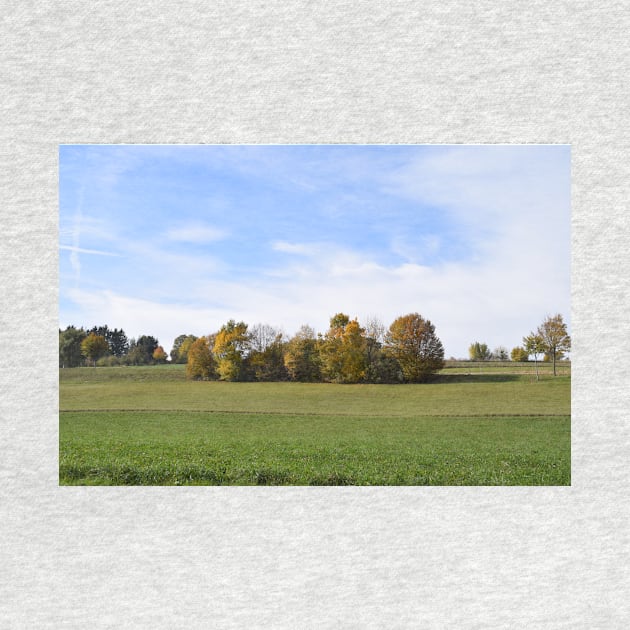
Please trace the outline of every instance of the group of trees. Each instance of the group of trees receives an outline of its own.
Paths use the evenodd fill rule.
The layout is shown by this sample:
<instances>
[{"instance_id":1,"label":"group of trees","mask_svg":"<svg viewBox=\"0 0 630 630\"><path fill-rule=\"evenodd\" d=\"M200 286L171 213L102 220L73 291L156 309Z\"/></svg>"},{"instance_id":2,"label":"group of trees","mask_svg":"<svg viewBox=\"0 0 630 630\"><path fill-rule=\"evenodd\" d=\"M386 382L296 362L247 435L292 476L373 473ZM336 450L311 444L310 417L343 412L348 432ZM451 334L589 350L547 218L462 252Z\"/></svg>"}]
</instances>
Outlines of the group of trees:
<instances>
[{"instance_id":1,"label":"group of trees","mask_svg":"<svg viewBox=\"0 0 630 630\"><path fill-rule=\"evenodd\" d=\"M338 313L331 318L328 331L317 334L310 326L302 326L292 338L286 338L283 332L267 324L258 324L250 328L246 323L230 320L215 333L199 338L191 334L180 335L175 340L169 356L172 363L186 364L186 375L191 379L238 381L278 381L289 380L305 382L372 383L424 382L444 365L444 350L432 323L415 312L398 318L387 328L376 318L369 319L364 326L344 313ZM106 325L86 329L71 326L59 331L59 367L77 367L83 365L145 365L165 363L169 357L154 336L145 335L129 340L122 329L110 329ZM543 360L553 362L553 373L556 374L556 364L572 346L562 315L546 317L538 328L523 338L523 345L513 348L510 354L511 361L527 361L533 356L538 377L538 357L543 354ZM475 341L469 348L469 358L475 361L508 360L508 350L501 346L491 351L486 344Z\"/></svg>"},{"instance_id":2,"label":"group of trees","mask_svg":"<svg viewBox=\"0 0 630 630\"><path fill-rule=\"evenodd\" d=\"M324 334L317 334L308 326L302 326L292 338L287 339L282 332L268 325L260 324L250 328L244 323L231 320L216 333L194 340L188 350L186 374L191 379L238 381L282 381L356 383L367 382L376 383L423 382L443 366L444 350L432 323L416 313L397 318L387 330L378 320L372 319L364 326L344 313L338 313L331 318L329 328Z\"/></svg>"},{"instance_id":3,"label":"group of trees","mask_svg":"<svg viewBox=\"0 0 630 630\"><path fill-rule=\"evenodd\" d=\"M59 330L59 367L76 367L84 365L146 365L166 362L168 356L155 337L143 335L136 339L128 339L123 329L110 329L105 325L86 329L69 326L64 330Z\"/></svg>"},{"instance_id":4,"label":"group of trees","mask_svg":"<svg viewBox=\"0 0 630 630\"><path fill-rule=\"evenodd\" d=\"M499 346L492 351L491 352L487 344L476 341L469 346L469 358L473 361L489 361L493 360L498 361L504 361L508 360L508 355L507 350L504 346Z\"/></svg>"},{"instance_id":5,"label":"group of trees","mask_svg":"<svg viewBox=\"0 0 630 630\"><path fill-rule=\"evenodd\" d=\"M562 316L558 314L553 316L548 316L536 330L523 337L523 345L513 348L510 354L511 361L521 362L528 361L532 355L536 366L536 372L538 377L537 363L539 355L543 354L543 361L552 362L554 375L556 375L556 362L563 359L565 355L571 348L571 340ZM469 348L469 358L474 361L508 360L507 350L501 346L491 352L485 343L474 342Z\"/></svg>"}]
</instances>

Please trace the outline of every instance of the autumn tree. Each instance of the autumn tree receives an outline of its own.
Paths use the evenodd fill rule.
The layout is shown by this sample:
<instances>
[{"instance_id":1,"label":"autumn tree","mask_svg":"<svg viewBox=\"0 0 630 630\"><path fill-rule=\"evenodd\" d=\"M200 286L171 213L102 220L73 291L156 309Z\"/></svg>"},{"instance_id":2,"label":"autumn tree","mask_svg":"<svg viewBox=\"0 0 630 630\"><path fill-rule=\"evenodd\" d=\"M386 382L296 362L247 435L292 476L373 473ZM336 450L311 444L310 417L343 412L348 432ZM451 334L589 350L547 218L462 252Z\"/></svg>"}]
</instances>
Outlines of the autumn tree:
<instances>
[{"instance_id":1,"label":"autumn tree","mask_svg":"<svg viewBox=\"0 0 630 630\"><path fill-rule=\"evenodd\" d=\"M536 380L539 381L538 360L538 355L544 352L544 342L542 336L533 332L523 338L524 348L528 355L533 355L535 364Z\"/></svg>"},{"instance_id":2,"label":"autumn tree","mask_svg":"<svg viewBox=\"0 0 630 630\"><path fill-rule=\"evenodd\" d=\"M436 334L434 325L417 313L413 313L397 318L390 326L385 339L388 351L400 364L405 380L409 382L424 382L436 371L444 367L444 351L442 343Z\"/></svg>"},{"instance_id":3,"label":"autumn tree","mask_svg":"<svg viewBox=\"0 0 630 630\"><path fill-rule=\"evenodd\" d=\"M109 350L109 346L106 339L102 336L91 333L81 342L81 349L83 356L92 361L95 368L96 366L96 361L107 354Z\"/></svg>"},{"instance_id":4,"label":"autumn tree","mask_svg":"<svg viewBox=\"0 0 630 630\"><path fill-rule=\"evenodd\" d=\"M321 343L322 371L326 378L331 381L343 383L357 383L364 379L366 375L367 362L366 351L367 345L363 330L356 319L350 321L348 316L342 313L338 313L330 319L330 327Z\"/></svg>"},{"instance_id":5,"label":"autumn tree","mask_svg":"<svg viewBox=\"0 0 630 630\"><path fill-rule=\"evenodd\" d=\"M492 355L487 345L487 344L474 341L469 347L469 357L471 361L489 361Z\"/></svg>"},{"instance_id":6,"label":"autumn tree","mask_svg":"<svg viewBox=\"0 0 630 630\"><path fill-rule=\"evenodd\" d=\"M181 363L179 364L187 363L187 358L188 352L192 344L197 338L197 337L193 335L181 334L174 341L172 349L170 353L172 363Z\"/></svg>"},{"instance_id":7,"label":"autumn tree","mask_svg":"<svg viewBox=\"0 0 630 630\"><path fill-rule=\"evenodd\" d=\"M315 382L321 380L321 359L319 354L318 341L316 337L315 332L310 326L305 325L300 328L296 334L287 344L284 357L284 362L290 378L295 381L304 382Z\"/></svg>"},{"instance_id":8,"label":"autumn tree","mask_svg":"<svg viewBox=\"0 0 630 630\"><path fill-rule=\"evenodd\" d=\"M231 320L218 331L215 340L213 350L217 363L217 370L221 380L232 381L239 381L248 380L249 375L248 370L247 357L249 349L248 325L243 322L236 322Z\"/></svg>"},{"instance_id":9,"label":"autumn tree","mask_svg":"<svg viewBox=\"0 0 630 630\"><path fill-rule=\"evenodd\" d=\"M155 363L161 364L162 363L166 363L168 356L164 350L162 346L158 346L154 351L152 357Z\"/></svg>"},{"instance_id":10,"label":"autumn tree","mask_svg":"<svg viewBox=\"0 0 630 630\"><path fill-rule=\"evenodd\" d=\"M492 355L492 359L499 361L508 361L508 353L506 348L502 346L499 346L493 350Z\"/></svg>"},{"instance_id":11,"label":"autumn tree","mask_svg":"<svg viewBox=\"0 0 630 630\"><path fill-rule=\"evenodd\" d=\"M525 362L529 360L529 355L527 351L522 347L519 346L512 349L510 356L511 360L515 362Z\"/></svg>"},{"instance_id":12,"label":"autumn tree","mask_svg":"<svg viewBox=\"0 0 630 630\"><path fill-rule=\"evenodd\" d=\"M81 343L87 337L86 333L82 328L78 329L73 326L68 326L65 331L59 330L59 367L63 368L68 367L76 367L80 366L83 358Z\"/></svg>"},{"instance_id":13,"label":"autumn tree","mask_svg":"<svg viewBox=\"0 0 630 630\"><path fill-rule=\"evenodd\" d=\"M216 369L216 362L213 356L212 350L215 340L214 336L201 337L192 342L187 354L186 377L192 380L209 380L216 379L218 376Z\"/></svg>"},{"instance_id":14,"label":"autumn tree","mask_svg":"<svg viewBox=\"0 0 630 630\"><path fill-rule=\"evenodd\" d=\"M543 351L553 360L553 373L556 377L556 361L561 353L571 350L571 339L567 332L566 324L564 323L562 315L558 314L546 317L542 324L537 329L537 335L542 339Z\"/></svg>"}]
</instances>

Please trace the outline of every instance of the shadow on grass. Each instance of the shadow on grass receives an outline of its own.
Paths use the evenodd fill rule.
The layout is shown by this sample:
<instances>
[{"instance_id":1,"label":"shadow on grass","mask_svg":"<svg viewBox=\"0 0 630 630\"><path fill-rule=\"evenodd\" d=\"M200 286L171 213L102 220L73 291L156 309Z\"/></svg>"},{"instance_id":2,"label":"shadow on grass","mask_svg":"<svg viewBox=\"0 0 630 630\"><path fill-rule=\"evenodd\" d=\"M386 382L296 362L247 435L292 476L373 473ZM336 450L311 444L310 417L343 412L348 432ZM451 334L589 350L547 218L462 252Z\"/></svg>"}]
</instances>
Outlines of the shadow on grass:
<instances>
[{"instance_id":1,"label":"shadow on grass","mask_svg":"<svg viewBox=\"0 0 630 630\"><path fill-rule=\"evenodd\" d=\"M532 379L529 375L505 374L443 374L437 375L430 382L451 384L464 383L486 383L513 382Z\"/></svg>"}]
</instances>

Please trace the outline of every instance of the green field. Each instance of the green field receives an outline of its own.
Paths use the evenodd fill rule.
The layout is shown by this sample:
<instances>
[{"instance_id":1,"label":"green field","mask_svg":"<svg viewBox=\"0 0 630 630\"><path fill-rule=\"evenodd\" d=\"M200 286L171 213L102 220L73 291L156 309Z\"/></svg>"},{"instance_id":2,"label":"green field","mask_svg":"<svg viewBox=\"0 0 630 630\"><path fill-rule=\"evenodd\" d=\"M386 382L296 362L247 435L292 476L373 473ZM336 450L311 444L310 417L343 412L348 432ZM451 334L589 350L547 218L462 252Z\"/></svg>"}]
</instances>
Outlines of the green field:
<instances>
[{"instance_id":1,"label":"green field","mask_svg":"<svg viewBox=\"0 0 630 630\"><path fill-rule=\"evenodd\" d=\"M520 366L469 366L445 368L434 383L417 385L345 385L327 384L186 382L183 366L60 369L60 484L65 485L491 485L570 485L570 367L555 378L546 370L536 382L531 364Z\"/></svg>"}]
</instances>

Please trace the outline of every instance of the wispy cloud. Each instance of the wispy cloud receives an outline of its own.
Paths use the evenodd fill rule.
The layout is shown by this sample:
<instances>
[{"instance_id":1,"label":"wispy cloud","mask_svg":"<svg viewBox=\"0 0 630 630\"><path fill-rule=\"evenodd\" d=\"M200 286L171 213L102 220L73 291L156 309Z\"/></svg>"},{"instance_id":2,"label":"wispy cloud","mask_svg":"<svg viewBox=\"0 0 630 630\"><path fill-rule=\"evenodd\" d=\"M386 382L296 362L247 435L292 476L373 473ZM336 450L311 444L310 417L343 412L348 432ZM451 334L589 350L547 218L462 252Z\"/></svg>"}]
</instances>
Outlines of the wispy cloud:
<instances>
[{"instance_id":1,"label":"wispy cloud","mask_svg":"<svg viewBox=\"0 0 630 630\"><path fill-rule=\"evenodd\" d=\"M303 243L292 243L281 241L276 241L271 244L271 248L275 251L289 254L293 254L307 256L312 255L316 252L316 248L311 243L311 245Z\"/></svg>"},{"instance_id":2,"label":"wispy cloud","mask_svg":"<svg viewBox=\"0 0 630 630\"><path fill-rule=\"evenodd\" d=\"M70 251L77 254L81 253L85 254L89 254L107 256L120 256L120 254L105 251L90 249L83 248L72 246L60 245L58 249Z\"/></svg>"},{"instance_id":3,"label":"wispy cloud","mask_svg":"<svg viewBox=\"0 0 630 630\"><path fill-rule=\"evenodd\" d=\"M417 311L433 320L449 354L462 357L475 338L491 345L514 345L549 312L562 312L569 320L570 164L568 148L526 146L362 147L358 146L214 147L126 147L91 148L84 156L80 147L61 155L60 222L64 250L70 253L61 260L61 324L108 324L124 328L130 335L155 334L165 346L184 331L202 335L215 330L229 318L271 322L290 333L306 322L323 331L331 315L341 310L355 317L378 314L387 325L400 314ZM82 291L76 290L83 274Z\"/></svg>"},{"instance_id":4,"label":"wispy cloud","mask_svg":"<svg viewBox=\"0 0 630 630\"><path fill-rule=\"evenodd\" d=\"M198 243L209 243L226 239L229 235L229 231L219 228L201 223L189 223L187 224L174 227L166 231L164 235L167 240L179 242Z\"/></svg>"}]
</instances>

